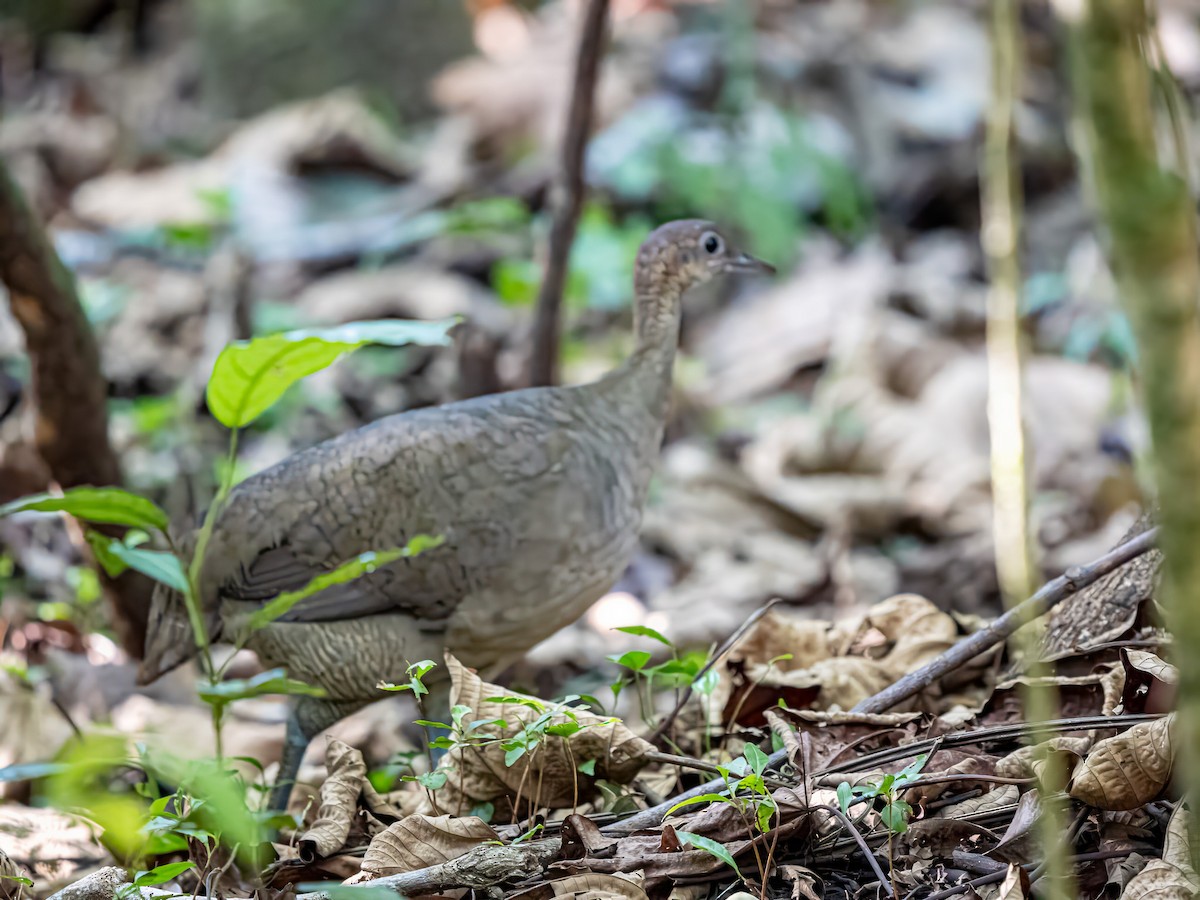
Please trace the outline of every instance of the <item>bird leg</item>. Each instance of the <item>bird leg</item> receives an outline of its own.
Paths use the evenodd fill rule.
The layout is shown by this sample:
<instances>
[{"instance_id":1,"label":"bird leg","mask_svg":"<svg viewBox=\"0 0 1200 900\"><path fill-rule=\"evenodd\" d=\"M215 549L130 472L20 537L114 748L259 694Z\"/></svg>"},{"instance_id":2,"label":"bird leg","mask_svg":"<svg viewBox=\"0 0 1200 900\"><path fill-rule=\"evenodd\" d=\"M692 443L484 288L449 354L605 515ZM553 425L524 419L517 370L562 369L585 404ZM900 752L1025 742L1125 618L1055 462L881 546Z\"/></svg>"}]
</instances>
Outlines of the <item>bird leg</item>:
<instances>
[{"instance_id":1,"label":"bird leg","mask_svg":"<svg viewBox=\"0 0 1200 900\"><path fill-rule=\"evenodd\" d=\"M365 704L330 701L312 697L301 697L290 700L285 739L278 773L269 798L268 808L275 811L287 811L289 801L302 760L313 737L363 706Z\"/></svg>"}]
</instances>

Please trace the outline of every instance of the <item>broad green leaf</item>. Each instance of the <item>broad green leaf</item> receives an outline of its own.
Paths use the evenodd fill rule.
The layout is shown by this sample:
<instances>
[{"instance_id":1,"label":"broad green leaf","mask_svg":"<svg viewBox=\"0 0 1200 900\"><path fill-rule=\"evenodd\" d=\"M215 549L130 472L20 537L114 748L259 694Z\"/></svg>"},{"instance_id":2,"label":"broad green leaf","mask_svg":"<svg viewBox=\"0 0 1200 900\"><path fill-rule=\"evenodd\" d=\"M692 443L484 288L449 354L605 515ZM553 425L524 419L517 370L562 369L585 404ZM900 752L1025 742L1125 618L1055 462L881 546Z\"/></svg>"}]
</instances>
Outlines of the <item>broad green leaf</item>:
<instances>
[{"instance_id":1,"label":"broad green leaf","mask_svg":"<svg viewBox=\"0 0 1200 900\"><path fill-rule=\"evenodd\" d=\"M302 588L280 594L250 616L246 624L246 629L251 632L264 627L288 612L301 601L329 587L346 583L402 558L411 557L442 543L443 539L420 535L415 537L403 548L366 552L342 564L331 571L317 576Z\"/></svg>"},{"instance_id":2,"label":"broad green leaf","mask_svg":"<svg viewBox=\"0 0 1200 900\"><path fill-rule=\"evenodd\" d=\"M636 650L632 650L620 655L611 655L606 658L619 665L636 672L642 670L651 659L651 654L645 651Z\"/></svg>"},{"instance_id":3,"label":"broad green leaf","mask_svg":"<svg viewBox=\"0 0 1200 900\"><path fill-rule=\"evenodd\" d=\"M565 722L547 726L545 730L547 734L564 738L570 737L584 728L576 722Z\"/></svg>"},{"instance_id":4,"label":"broad green leaf","mask_svg":"<svg viewBox=\"0 0 1200 900\"><path fill-rule=\"evenodd\" d=\"M33 886L34 882L30 879L24 876L7 874L0 874L0 881L11 881L24 886Z\"/></svg>"},{"instance_id":5,"label":"broad green leaf","mask_svg":"<svg viewBox=\"0 0 1200 900\"><path fill-rule=\"evenodd\" d=\"M704 851L729 865L740 877L740 869L737 863L725 846L716 841L706 837L688 832L676 830L676 834L682 842Z\"/></svg>"},{"instance_id":6,"label":"broad green leaf","mask_svg":"<svg viewBox=\"0 0 1200 900\"><path fill-rule=\"evenodd\" d=\"M284 669L276 668L258 674L248 679L239 679L220 682L215 684L203 683L197 689L201 699L210 704L226 704L233 701L272 694L297 695L320 697L326 695L322 689L287 677Z\"/></svg>"},{"instance_id":7,"label":"broad green leaf","mask_svg":"<svg viewBox=\"0 0 1200 900\"><path fill-rule=\"evenodd\" d=\"M140 548L129 547L117 540L112 540L108 546L108 552L128 566L182 593L186 593L189 588L187 577L182 564L178 557L168 551L145 550Z\"/></svg>"},{"instance_id":8,"label":"broad green leaf","mask_svg":"<svg viewBox=\"0 0 1200 900\"><path fill-rule=\"evenodd\" d=\"M715 668L711 668L695 679L693 683L693 691L704 696L712 694L719 682L719 675Z\"/></svg>"},{"instance_id":9,"label":"broad green leaf","mask_svg":"<svg viewBox=\"0 0 1200 900\"><path fill-rule=\"evenodd\" d=\"M616 631L632 635L646 637L659 642L669 647L673 646L670 640L656 630L645 626L638 625L614 628Z\"/></svg>"},{"instance_id":10,"label":"broad green leaf","mask_svg":"<svg viewBox=\"0 0 1200 900\"><path fill-rule=\"evenodd\" d=\"M183 872L195 867L194 862L186 861L163 864L147 871L139 871L134 880L133 884L138 887L159 885L171 880Z\"/></svg>"},{"instance_id":11,"label":"broad green leaf","mask_svg":"<svg viewBox=\"0 0 1200 900\"><path fill-rule=\"evenodd\" d=\"M921 754L916 757L913 762L895 775L895 785L898 786L917 779L928 760L928 754Z\"/></svg>"},{"instance_id":12,"label":"broad green leaf","mask_svg":"<svg viewBox=\"0 0 1200 900\"><path fill-rule=\"evenodd\" d=\"M238 428L250 423L270 407L295 382L327 367L344 355L368 344L400 345L448 345L450 329L460 320L456 318L437 321L382 320L355 322L325 329L302 329L229 344L218 357L206 390L210 412L227 427Z\"/></svg>"},{"instance_id":13,"label":"broad green leaf","mask_svg":"<svg viewBox=\"0 0 1200 900\"><path fill-rule=\"evenodd\" d=\"M732 802L730 798L721 794L711 793L706 793L701 795L683 800L673 806L664 813L664 817L671 815L674 811L687 806L702 803L727 803Z\"/></svg>"},{"instance_id":14,"label":"broad green leaf","mask_svg":"<svg viewBox=\"0 0 1200 900\"><path fill-rule=\"evenodd\" d=\"M891 831L896 834L902 834L908 830L908 819L912 812L912 807L905 801L897 800L885 805L879 813L881 822Z\"/></svg>"},{"instance_id":15,"label":"broad green leaf","mask_svg":"<svg viewBox=\"0 0 1200 900\"><path fill-rule=\"evenodd\" d=\"M853 801L854 797L851 787L848 782L841 782L838 786L836 790L839 806L843 814L847 813Z\"/></svg>"},{"instance_id":16,"label":"broad green leaf","mask_svg":"<svg viewBox=\"0 0 1200 900\"><path fill-rule=\"evenodd\" d=\"M751 743L747 743L744 748L743 754L753 772L761 776L766 769L769 758L760 748Z\"/></svg>"},{"instance_id":17,"label":"broad green leaf","mask_svg":"<svg viewBox=\"0 0 1200 900\"><path fill-rule=\"evenodd\" d=\"M590 776L595 776L595 771L597 760L595 759L590 759L581 763L577 766L577 770L581 773Z\"/></svg>"},{"instance_id":18,"label":"broad green leaf","mask_svg":"<svg viewBox=\"0 0 1200 900\"><path fill-rule=\"evenodd\" d=\"M138 527L166 531L169 519L166 513L150 500L117 487L94 487L85 486L67 489L61 497L44 494L31 495L0 506L0 517L24 511L61 511L90 522Z\"/></svg>"}]
</instances>

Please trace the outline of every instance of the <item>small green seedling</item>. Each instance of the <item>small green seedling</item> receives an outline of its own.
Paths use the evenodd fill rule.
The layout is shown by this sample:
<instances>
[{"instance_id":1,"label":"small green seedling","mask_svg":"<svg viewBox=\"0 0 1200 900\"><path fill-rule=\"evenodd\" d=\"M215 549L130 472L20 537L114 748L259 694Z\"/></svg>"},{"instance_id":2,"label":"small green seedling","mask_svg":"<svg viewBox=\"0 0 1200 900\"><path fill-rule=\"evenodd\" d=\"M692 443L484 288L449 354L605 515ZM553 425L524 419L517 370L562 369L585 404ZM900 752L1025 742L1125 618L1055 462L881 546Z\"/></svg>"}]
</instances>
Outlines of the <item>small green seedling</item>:
<instances>
[{"instance_id":1,"label":"small green seedling","mask_svg":"<svg viewBox=\"0 0 1200 900\"><path fill-rule=\"evenodd\" d=\"M874 801L882 822L891 834L901 834L907 831L908 823L913 811L912 806L900 798L900 794L908 785L917 780L928 759L927 753L916 757L913 762L898 773L885 775L879 784L871 784L852 786L847 782L842 782L837 789L838 802L843 813L847 813L850 806L858 799Z\"/></svg>"}]
</instances>

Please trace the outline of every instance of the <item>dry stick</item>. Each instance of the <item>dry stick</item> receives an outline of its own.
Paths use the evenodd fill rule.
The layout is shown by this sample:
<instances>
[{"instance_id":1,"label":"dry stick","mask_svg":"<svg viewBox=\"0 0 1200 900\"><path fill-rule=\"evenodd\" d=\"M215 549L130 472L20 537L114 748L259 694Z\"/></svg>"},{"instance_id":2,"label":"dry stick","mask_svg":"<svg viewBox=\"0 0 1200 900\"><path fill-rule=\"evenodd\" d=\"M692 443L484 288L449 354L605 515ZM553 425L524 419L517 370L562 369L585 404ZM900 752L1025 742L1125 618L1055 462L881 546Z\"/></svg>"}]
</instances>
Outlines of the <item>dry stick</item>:
<instances>
[{"instance_id":1,"label":"dry stick","mask_svg":"<svg viewBox=\"0 0 1200 900\"><path fill-rule=\"evenodd\" d=\"M851 711L855 713L882 713L921 691L980 654L1003 641L1023 625L1043 615L1063 600L1153 548L1159 534L1156 526L1122 544L1088 565L1072 567L1063 575L1047 583L1032 597L1014 607L983 629L965 638L941 656L877 694L859 703Z\"/></svg>"},{"instance_id":2,"label":"dry stick","mask_svg":"<svg viewBox=\"0 0 1200 900\"><path fill-rule=\"evenodd\" d=\"M546 270L538 294L532 333L528 379L531 386L552 385L557 379L561 308L570 255L585 194L584 157L593 117L594 98L609 0L590 0L584 19L578 48L571 101L561 155L559 179L553 187L551 198L553 217L549 238Z\"/></svg>"},{"instance_id":3,"label":"dry stick","mask_svg":"<svg viewBox=\"0 0 1200 900\"><path fill-rule=\"evenodd\" d=\"M827 811L839 819L858 845L881 885L889 896L895 896L890 881L883 872L873 852L866 843L863 837L846 814L839 809L831 805L820 805L812 808Z\"/></svg>"}]
</instances>

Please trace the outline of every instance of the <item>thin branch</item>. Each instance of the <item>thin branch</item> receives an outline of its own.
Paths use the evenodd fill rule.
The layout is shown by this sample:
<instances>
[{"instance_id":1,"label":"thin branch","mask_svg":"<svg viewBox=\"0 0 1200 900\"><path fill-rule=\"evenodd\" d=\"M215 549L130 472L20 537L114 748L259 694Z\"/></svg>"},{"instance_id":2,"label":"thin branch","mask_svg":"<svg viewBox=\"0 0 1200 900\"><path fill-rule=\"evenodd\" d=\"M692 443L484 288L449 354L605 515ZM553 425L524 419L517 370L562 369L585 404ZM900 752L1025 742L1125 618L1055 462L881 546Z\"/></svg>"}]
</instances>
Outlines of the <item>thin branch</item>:
<instances>
[{"instance_id":1,"label":"thin branch","mask_svg":"<svg viewBox=\"0 0 1200 900\"><path fill-rule=\"evenodd\" d=\"M831 805L819 805L812 808L814 811L818 809L827 811L839 819L858 845L881 885L889 896L895 896L890 881L883 872L875 856L866 843L863 837L850 820L841 810Z\"/></svg>"},{"instance_id":2,"label":"thin branch","mask_svg":"<svg viewBox=\"0 0 1200 900\"><path fill-rule=\"evenodd\" d=\"M1030 598L1013 608L984 628L961 640L945 653L882 691L856 705L852 713L882 713L918 693L979 655L1005 640L1027 622L1040 617L1064 600L1130 561L1153 549L1158 537L1158 528L1151 528L1084 567L1073 567L1061 576L1049 582Z\"/></svg>"},{"instance_id":3,"label":"thin branch","mask_svg":"<svg viewBox=\"0 0 1200 900\"><path fill-rule=\"evenodd\" d=\"M548 245L546 268L537 299L532 334L528 379L531 386L550 385L557 381L562 302L569 262L569 257L585 195L584 166L585 151L592 125L595 93L609 4L609 0L590 0L584 16L577 54L570 108L561 153L559 176L550 195L553 217Z\"/></svg>"}]
</instances>

